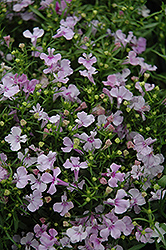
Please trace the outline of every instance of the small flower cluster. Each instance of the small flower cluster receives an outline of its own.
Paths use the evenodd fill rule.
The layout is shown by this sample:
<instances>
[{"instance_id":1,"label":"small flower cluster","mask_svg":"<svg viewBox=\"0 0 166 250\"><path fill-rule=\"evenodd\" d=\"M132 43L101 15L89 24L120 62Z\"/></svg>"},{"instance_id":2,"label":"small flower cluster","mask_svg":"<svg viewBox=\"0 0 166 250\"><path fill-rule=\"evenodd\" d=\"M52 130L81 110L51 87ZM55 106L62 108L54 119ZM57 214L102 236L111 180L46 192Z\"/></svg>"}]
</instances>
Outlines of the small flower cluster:
<instances>
[{"instance_id":1,"label":"small flower cluster","mask_svg":"<svg viewBox=\"0 0 166 250\"><path fill-rule=\"evenodd\" d=\"M2 236L1 249L49 250L62 249L103 250L114 249L118 250L139 249L147 244L166 247L165 198L166 184L164 149L166 143L164 139L166 122L164 113L165 105L164 97L159 88L154 81L157 68L152 61L147 60L149 51L146 47L148 40L131 30L123 29L110 24L106 16L105 21L101 18L104 14L104 3L99 10L86 9L87 15L78 9L84 9L78 1L65 0L57 1L48 0L42 1L4 1L5 7L9 9L5 16L9 22L21 17L21 22L33 21L33 32L20 25L21 34L15 38L19 43L18 48L12 41L12 30L10 35L4 34L0 47L0 54L3 59L0 71L0 126L2 130L0 152L0 198L1 206L0 210L2 215L0 229ZM117 18L124 18L125 6ZM136 15L145 15L141 6ZM40 26L38 21L40 17L44 23ZM111 4L112 8L118 8L117 4Z\"/></svg>"}]
</instances>

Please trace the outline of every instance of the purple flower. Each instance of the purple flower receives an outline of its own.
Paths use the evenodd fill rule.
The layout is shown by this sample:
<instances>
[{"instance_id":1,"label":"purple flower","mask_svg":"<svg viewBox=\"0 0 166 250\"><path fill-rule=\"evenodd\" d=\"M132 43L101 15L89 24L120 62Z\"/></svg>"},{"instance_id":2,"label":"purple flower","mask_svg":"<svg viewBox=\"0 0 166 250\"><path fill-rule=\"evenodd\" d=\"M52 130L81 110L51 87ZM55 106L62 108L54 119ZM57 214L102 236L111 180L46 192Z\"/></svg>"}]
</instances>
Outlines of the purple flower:
<instances>
[{"instance_id":1,"label":"purple flower","mask_svg":"<svg viewBox=\"0 0 166 250\"><path fill-rule=\"evenodd\" d=\"M139 205L140 206L141 206L147 203L146 202L146 201L142 195L142 193L140 193L138 189L135 188L131 189L127 192L131 195L131 198L130 203L132 208L134 205L134 210L137 215L140 211Z\"/></svg>"},{"instance_id":2,"label":"purple flower","mask_svg":"<svg viewBox=\"0 0 166 250\"><path fill-rule=\"evenodd\" d=\"M102 82L105 86L109 86L113 88L113 87L118 86L119 86L119 83L117 79L116 74L112 74L112 75L107 76L107 81L102 81Z\"/></svg>"},{"instance_id":3,"label":"purple flower","mask_svg":"<svg viewBox=\"0 0 166 250\"><path fill-rule=\"evenodd\" d=\"M70 160L68 158L64 164L63 163L64 168L69 169L71 169L71 171L74 171L75 179L75 181L78 181L78 177L79 171L80 169L84 169L88 167L88 165L86 161L84 162L79 163L81 162L79 162L80 158L78 157L72 157L71 155Z\"/></svg>"},{"instance_id":4,"label":"purple flower","mask_svg":"<svg viewBox=\"0 0 166 250\"><path fill-rule=\"evenodd\" d=\"M17 127L15 126L11 128L11 134L9 134L9 135L5 137L5 141L9 143L10 143L11 149L13 151L19 151L17 150L21 149L21 144L20 144L21 142L25 143L27 140L27 135L22 135L21 137L21 131L20 127Z\"/></svg>"},{"instance_id":5,"label":"purple flower","mask_svg":"<svg viewBox=\"0 0 166 250\"><path fill-rule=\"evenodd\" d=\"M114 209L115 213L120 214L124 213L130 206L130 204L129 200L121 199L126 196L127 196L126 192L122 189L119 189L117 192L115 199L108 198L107 201L103 202L106 204L107 204L111 205L115 207Z\"/></svg>"},{"instance_id":6,"label":"purple flower","mask_svg":"<svg viewBox=\"0 0 166 250\"><path fill-rule=\"evenodd\" d=\"M138 134L136 135L135 135L133 139L134 145L134 150L135 150L139 153L140 153L145 156L146 155L150 154L152 150L152 148L148 146L150 145L158 139L153 139L150 137L145 140L144 141L144 137L142 135Z\"/></svg>"},{"instance_id":7,"label":"purple flower","mask_svg":"<svg viewBox=\"0 0 166 250\"><path fill-rule=\"evenodd\" d=\"M67 229L66 233L68 237L69 237L71 242L73 243L80 242L86 238L87 236L87 232L85 231L83 231L83 229L82 225L78 225L80 226L74 226L68 229Z\"/></svg>"},{"instance_id":8,"label":"purple flower","mask_svg":"<svg viewBox=\"0 0 166 250\"><path fill-rule=\"evenodd\" d=\"M77 116L79 118L74 121L78 123L78 128L82 126L85 127L87 127L91 125L95 120L94 116L91 114L89 115L83 111L82 112L78 112L77 115Z\"/></svg>"},{"instance_id":9,"label":"purple flower","mask_svg":"<svg viewBox=\"0 0 166 250\"><path fill-rule=\"evenodd\" d=\"M56 157L57 153L55 152L49 151L48 155L47 156L43 154L39 155L37 161L37 167L42 173L44 170L51 169L52 171L54 163L56 161Z\"/></svg>"},{"instance_id":10,"label":"purple flower","mask_svg":"<svg viewBox=\"0 0 166 250\"><path fill-rule=\"evenodd\" d=\"M81 150L77 149L77 144L73 144L75 143L73 142L72 141L69 137L64 137L63 139L63 143L66 147L65 148L61 147L62 151L65 152L69 152L73 149L77 152L81 154L84 154Z\"/></svg>"},{"instance_id":11,"label":"purple flower","mask_svg":"<svg viewBox=\"0 0 166 250\"><path fill-rule=\"evenodd\" d=\"M29 211L34 212L39 209L39 206L40 208L43 204L42 195L40 191L38 190L34 190L32 195L31 193L29 196L27 194L24 198L29 202L29 205L27 207Z\"/></svg>"},{"instance_id":12,"label":"purple flower","mask_svg":"<svg viewBox=\"0 0 166 250\"><path fill-rule=\"evenodd\" d=\"M73 84L71 84L67 87L69 88L63 87L58 90L62 92L59 93L60 96L64 97L66 101L75 102L75 101L79 101L78 94L79 96L80 92L77 87ZM53 100L55 100L54 98Z\"/></svg>"},{"instance_id":13,"label":"purple flower","mask_svg":"<svg viewBox=\"0 0 166 250\"><path fill-rule=\"evenodd\" d=\"M45 183L51 183L51 184L48 191L47 192L48 194L49 192L52 196L57 190L55 186L56 185L58 184L60 179L56 177L61 173L61 171L59 167L56 168L51 171L53 171L53 175L49 174L51 173L46 172L42 174L41 180Z\"/></svg>"},{"instance_id":14,"label":"purple flower","mask_svg":"<svg viewBox=\"0 0 166 250\"><path fill-rule=\"evenodd\" d=\"M88 78L90 82L92 82L95 86L95 83L92 75L97 73L98 71L97 72L95 67L91 67L87 70L82 70L84 71L79 70L79 73L83 76Z\"/></svg>"},{"instance_id":15,"label":"purple flower","mask_svg":"<svg viewBox=\"0 0 166 250\"><path fill-rule=\"evenodd\" d=\"M95 234L91 234L90 239L90 241L93 245L93 249L102 250L106 249L105 248L101 243L103 241L105 241L101 238L97 237L97 235Z\"/></svg>"},{"instance_id":16,"label":"purple flower","mask_svg":"<svg viewBox=\"0 0 166 250\"><path fill-rule=\"evenodd\" d=\"M123 86L121 86L118 88L116 87L111 89L110 94L112 96L117 98L117 108L120 108L121 102L122 104L123 99L128 100L128 101L132 99L133 94L127 89Z\"/></svg>"},{"instance_id":17,"label":"purple flower","mask_svg":"<svg viewBox=\"0 0 166 250\"><path fill-rule=\"evenodd\" d=\"M123 173L121 173L118 171L121 166L122 165L118 165L114 163L112 163L110 167L110 169L107 169L107 173L105 174L101 174L103 175L105 175L111 178L108 181L108 185L111 187L118 187L117 181L118 183L118 181L123 182L124 180L125 174ZM111 169L112 171L109 170Z\"/></svg>"},{"instance_id":18,"label":"purple flower","mask_svg":"<svg viewBox=\"0 0 166 250\"><path fill-rule=\"evenodd\" d=\"M23 163L23 165L27 166L25 167L29 167L32 166L35 162L36 164L37 158L35 157L30 157L29 150L27 147L25 150L25 156L22 152L18 152L18 159L20 159Z\"/></svg>"},{"instance_id":19,"label":"purple flower","mask_svg":"<svg viewBox=\"0 0 166 250\"><path fill-rule=\"evenodd\" d=\"M44 33L44 30L43 29L39 29L39 27L35 27L34 29L33 27L33 34L28 30L27 30L23 32L23 36L27 38L30 38L32 43L35 48L36 46L37 38L42 37Z\"/></svg>"},{"instance_id":20,"label":"purple flower","mask_svg":"<svg viewBox=\"0 0 166 250\"><path fill-rule=\"evenodd\" d=\"M88 56L86 53L83 53L83 56L86 58L80 57L79 56L78 63L83 64L84 68L85 66L87 70L89 70L93 64L97 62L97 60L95 56L92 57L92 53L91 52Z\"/></svg>"},{"instance_id":21,"label":"purple flower","mask_svg":"<svg viewBox=\"0 0 166 250\"><path fill-rule=\"evenodd\" d=\"M124 228L123 233L126 237L127 236L131 234L133 229L134 229L134 225L132 224L132 220L129 216L125 216L122 218L122 222L123 221L125 225L125 230Z\"/></svg>"},{"instance_id":22,"label":"purple flower","mask_svg":"<svg viewBox=\"0 0 166 250\"><path fill-rule=\"evenodd\" d=\"M24 8L28 6L29 6L29 5L34 3L34 1L28 0L22 0L21 2L13 5L13 11L18 12L19 12Z\"/></svg>"},{"instance_id":23,"label":"purple flower","mask_svg":"<svg viewBox=\"0 0 166 250\"><path fill-rule=\"evenodd\" d=\"M35 176L32 174L29 175L30 178L29 178L31 182L30 181L31 187L32 190L36 189L40 191L40 192L44 192L47 188L47 185L46 184L42 182L41 178L41 174L40 176L39 172L36 179Z\"/></svg>"},{"instance_id":24,"label":"purple flower","mask_svg":"<svg viewBox=\"0 0 166 250\"><path fill-rule=\"evenodd\" d=\"M4 168L0 166L0 182L4 179L6 179L8 174L7 170Z\"/></svg>"},{"instance_id":25,"label":"purple flower","mask_svg":"<svg viewBox=\"0 0 166 250\"><path fill-rule=\"evenodd\" d=\"M153 230L151 228L147 228L143 230L141 226L139 226L138 225L137 230L136 234L135 232L136 240L141 242L143 243L147 243L147 242L151 243L155 241L152 239Z\"/></svg>"},{"instance_id":26,"label":"purple flower","mask_svg":"<svg viewBox=\"0 0 166 250\"><path fill-rule=\"evenodd\" d=\"M50 228L49 231L49 235L46 231L42 233L41 238L40 236L40 241L42 245L39 246L39 250L44 250L48 249L52 250L56 248L53 247L53 245L58 243L57 238L54 237L58 235L58 233L54 228Z\"/></svg>"},{"instance_id":27,"label":"purple flower","mask_svg":"<svg viewBox=\"0 0 166 250\"><path fill-rule=\"evenodd\" d=\"M30 176L26 174L28 173L28 172L25 167L22 166L17 168L17 173L15 173L13 177L14 177L14 181L18 182L16 184L17 189L18 188L24 188L28 183L29 178L30 180Z\"/></svg>"},{"instance_id":28,"label":"purple flower","mask_svg":"<svg viewBox=\"0 0 166 250\"><path fill-rule=\"evenodd\" d=\"M115 34L114 33L115 40L115 44L120 43L124 46L122 47L126 47L127 43L129 43L130 42L132 37L133 37L133 32L130 31L128 36L126 39L126 36L123 32L122 34L122 30L117 30Z\"/></svg>"},{"instance_id":29,"label":"purple flower","mask_svg":"<svg viewBox=\"0 0 166 250\"><path fill-rule=\"evenodd\" d=\"M47 50L48 50L48 55L44 54L46 53L41 53L40 58L41 59L45 61L45 65L50 66L53 64L57 63L59 59L60 61L61 59L61 54L59 53L55 55L53 55L53 54L55 50L53 47L51 50L50 46Z\"/></svg>"},{"instance_id":30,"label":"purple flower","mask_svg":"<svg viewBox=\"0 0 166 250\"><path fill-rule=\"evenodd\" d=\"M35 239L33 239L34 235L34 233L30 232L28 232L25 237L21 238L20 244L21 243L23 245L25 245L25 250L28 250L32 248L30 247L32 247L37 250L39 245L38 241Z\"/></svg>"},{"instance_id":31,"label":"purple flower","mask_svg":"<svg viewBox=\"0 0 166 250\"><path fill-rule=\"evenodd\" d=\"M143 96L134 96L130 101L131 104L127 107L133 108L141 114L143 121L145 121L145 119L146 119L144 114L146 114L143 112L148 111L150 110L150 106L147 104L146 104L144 99Z\"/></svg>"},{"instance_id":32,"label":"purple flower","mask_svg":"<svg viewBox=\"0 0 166 250\"><path fill-rule=\"evenodd\" d=\"M39 224L36 224L34 227L35 237L37 238L41 237L41 236L47 229L48 225L42 224L41 228Z\"/></svg>"},{"instance_id":33,"label":"purple flower","mask_svg":"<svg viewBox=\"0 0 166 250\"><path fill-rule=\"evenodd\" d=\"M152 91L150 90L154 89L155 85L153 84L145 83L144 86L145 91ZM145 94L145 93L142 88L140 84L140 82L136 82L135 87L135 88L139 90L139 91L142 95L143 97Z\"/></svg>"},{"instance_id":34,"label":"purple flower","mask_svg":"<svg viewBox=\"0 0 166 250\"><path fill-rule=\"evenodd\" d=\"M155 65L153 66L148 64L144 62L144 58L139 58L139 64L141 67L141 69L139 73L142 75L148 70L149 71L156 71L157 67Z\"/></svg>"},{"instance_id":35,"label":"purple flower","mask_svg":"<svg viewBox=\"0 0 166 250\"><path fill-rule=\"evenodd\" d=\"M100 235L103 239L105 242L105 240L107 241L108 240L108 236L110 235L115 239L116 239L120 238L121 232L125 229L125 225L123 221L121 220L112 221L111 219L104 217L103 216L105 227L106 228L104 228L100 231Z\"/></svg>"},{"instance_id":36,"label":"purple flower","mask_svg":"<svg viewBox=\"0 0 166 250\"><path fill-rule=\"evenodd\" d=\"M120 125L123 121L123 116L120 115L123 114L122 111L118 110L115 114L111 114L108 118L107 116L107 120L110 124L111 122L116 126ZM105 126L109 125L107 124L107 122Z\"/></svg>"},{"instance_id":37,"label":"purple flower","mask_svg":"<svg viewBox=\"0 0 166 250\"><path fill-rule=\"evenodd\" d=\"M95 135L96 137L97 132L91 131L90 130L91 135L89 136L85 133L81 133L83 134L79 135L79 139L83 140L82 141L82 142L86 142L83 147L84 150L88 152L89 151L91 151L95 149L99 149L101 147L102 143L103 142L99 139L94 139Z\"/></svg>"},{"instance_id":38,"label":"purple flower","mask_svg":"<svg viewBox=\"0 0 166 250\"><path fill-rule=\"evenodd\" d=\"M130 46L132 47L133 51L134 51L138 54L140 54L146 50L146 39L142 37L139 37L137 40L135 36L133 36L133 37L130 42L131 42Z\"/></svg>"},{"instance_id":39,"label":"purple flower","mask_svg":"<svg viewBox=\"0 0 166 250\"><path fill-rule=\"evenodd\" d=\"M29 94L34 92L36 85L37 84L39 84L39 80L33 79L31 81L27 81L25 85L24 83L24 89L23 90L24 92Z\"/></svg>"},{"instance_id":40,"label":"purple flower","mask_svg":"<svg viewBox=\"0 0 166 250\"><path fill-rule=\"evenodd\" d=\"M19 86L15 83L13 78L10 74L6 74L2 79L3 80L1 80L3 84L0 84L0 94L3 94L3 98L1 100L4 98L4 99L7 98L12 99L12 97L20 91L19 88Z\"/></svg>"},{"instance_id":41,"label":"purple flower","mask_svg":"<svg viewBox=\"0 0 166 250\"><path fill-rule=\"evenodd\" d=\"M73 203L71 201L67 202L67 196L65 191L63 196L61 196L61 198L62 202L56 202L53 206L53 210L56 212L60 213L61 216L64 216L67 212L68 214L68 211L74 207Z\"/></svg>"},{"instance_id":42,"label":"purple flower","mask_svg":"<svg viewBox=\"0 0 166 250\"><path fill-rule=\"evenodd\" d=\"M127 59L122 63L124 64L128 64L128 63L135 66L140 64L139 58L135 57L137 56L136 52L132 51L131 50L128 54Z\"/></svg>"}]
</instances>

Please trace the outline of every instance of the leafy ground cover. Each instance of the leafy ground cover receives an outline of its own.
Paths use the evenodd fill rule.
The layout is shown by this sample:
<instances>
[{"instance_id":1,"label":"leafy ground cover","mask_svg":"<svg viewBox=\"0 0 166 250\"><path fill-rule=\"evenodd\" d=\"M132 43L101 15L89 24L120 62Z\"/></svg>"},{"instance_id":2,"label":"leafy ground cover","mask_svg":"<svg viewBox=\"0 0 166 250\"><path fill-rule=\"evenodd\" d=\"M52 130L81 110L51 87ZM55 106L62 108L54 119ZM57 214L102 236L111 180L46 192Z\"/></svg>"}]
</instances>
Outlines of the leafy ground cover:
<instances>
[{"instance_id":1,"label":"leafy ground cover","mask_svg":"<svg viewBox=\"0 0 166 250\"><path fill-rule=\"evenodd\" d=\"M156 8L147 1L141 0L91 1L66 0L24 1L7 0L0 2L0 116L1 143L0 148L0 230L1 234L0 249L27 249L47 250L62 249L115 250L166 249L166 203L165 199L166 173L165 161L166 141L166 117L165 113L166 99L166 38L165 34L166 18L166 6L164 1L157 1Z\"/></svg>"}]
</instances>

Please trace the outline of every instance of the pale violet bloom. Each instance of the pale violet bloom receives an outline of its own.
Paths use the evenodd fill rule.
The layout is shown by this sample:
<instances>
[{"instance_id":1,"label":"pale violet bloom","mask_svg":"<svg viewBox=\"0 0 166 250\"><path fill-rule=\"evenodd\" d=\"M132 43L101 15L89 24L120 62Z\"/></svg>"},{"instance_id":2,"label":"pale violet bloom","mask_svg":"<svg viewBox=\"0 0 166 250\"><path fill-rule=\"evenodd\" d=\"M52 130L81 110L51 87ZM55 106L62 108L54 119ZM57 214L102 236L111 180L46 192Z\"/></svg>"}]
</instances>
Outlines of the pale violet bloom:
<instances>
[{"instance_id":1,"label":"pale violet bloom","mask_svg":"<svg viewBox=\"0 0 166 250\"><path fill-rule=\"evenodd\" d=\"M28 0L23 0L20 2L21 1L17 1L21 3L14 4L13 7L13 11L18 12L25 8L26 7L30 6L29 5L34 3L34 1Z\"/></svg>"},{"instance_id":2,"label":"pale violet bloom","mask_svg":"<svg viewBox=\"0 0 166 250\"><path fill-rule=\"evenodd\" d=\"M151 153L152 152L152 148L148 146L150 145L158 139L153 139L150 137L145 140L143 136L139 134L138 134L136 135L135 135L133 139L134 145L134 150L135 150L139 153L140 153L145 156Z\"/></svg>"},{"instance_id":3,"label":"pale violet bloom","mask_svg":"<svg viewBox=\"0 0 166 250\"><path fill-rule=\"evenodd\" d=\"M83 134L79 135L79 140L80 138L82 142L85 143L83 147L84 150L88 152L89 151L91 151L95 149L99 149L101 147L102 143L102 142L99 138L95 139L94 137L96 136L97 132L91 131L90 132L91 135L89 136L85 133L81 133Z\"/></svg>"},{"instance_id":4,"label":"pale violet bloom","mask_svg":"<svg viewBox=\"0 0 166 250\"><path fill-rule=\"evenodd\" d=\"M78 157L72 157L71 155L70 160L68 158L64 164L63 163L64 168L69 169L71 169L71 171L74 171L75 179L75 181L78 181L78 177L79 171L80 169L84 169L88 168L88 165L86 161L84 162L80 162L79 160L81 159Z\"/></svg>"},{"instance_id":5,"label":"pale violet bloom","mask_svg":"<svg viewBox=\"0 0 166 250\"><path fill-rule=\"evenodd\" d=\"M10 74L6 74L2 79L2 84L0 84L0 95L3 94L3 98L1 100L9 98L10 99L12 99L14 96L15 95L20 91L19 88L19 87L14 80L12 75Z\"/></svg>"},{"instance_id":6,"label":"pale violet bloom","mask_svg":"<svg viewBox=\"0 0 166 250\"><path fill-rule=\"evenodd\" d=\"M53 64L59 62L57 61L61 59L61 54L59 53L55 55L53 55L53 54L55 50L54 48L50 48L50 47L46 50L48 51L48 55L44 53L41 53L40 58L41 59L45 61L45 65L50 66Z\"/></svg>"},{"instance_id":7,"label":"pale violet bloom","mask_svg":"<svg viewBox=\"0 0 166 250\"><path fill-rule=\"evenodd\" d=\"M53 208L54 211L60 213L61 216L64 216L67 212L68 214L68 211L74 207L73 203L70 201L67 202L67 197L66 192L63 193L65 194L61 196L61 198L62 202L58 202L54 203Z\"/></svg>"},{"instance_id":8,"label":"pale violet bloom","mask_svg":"<svg viewBox=\"0 0 166 250\"><path fill-rule=\"evenodd\" d=\"M20 240L21 245L25 245L25 249L24 247L25 250L30 250L32 246L33 249L37 249L39 245L38 241L35 239L34 238L34 233L30 232L28 232L25 237L21 238L21 242Z\"/></svg>"},{"instance_id":9,"label":"pale violet bloom","mask_svg":"<svg viewBox=\"0 0 166 250\"><path fill-rule=\"evenodd\" d=\"M58 233L54 228L50 228L49 231L49 235L46 231L42 233L41 238L40 236L40 241L41 243L38 248L38 250L46 250L48 249L53 250L57 250L52 246L57 243L57 238L54 237L58 235Z\"/></svg>"},{"instance_id":10,"label":"pale violet bloom","mask_svg":"<svg viewBox=\"0 0 166 250\"><path fill-rule=\"evenodd\" d=\"M88 70L82 70L84 71L79 70L80 75L81 75L88 78L90 82L91 82L95 85L94 79L92 75L98 73L98 71L96 71L96 68L91 66Z\"/></svg>"},{"instance_id":11,"label":"pale violet bloom","mask_svg":"<svg viewBox=\"0 0 166 250\"><path fill-rule=\"evenodd\" d=\"M27 38L30 38L32 43L35 48L36 46L37 38L39 38L43 36L44 32L44 31L43 29L39 29L39 27L35 27L34 29L33 27L33 33L32 33L28 30L26 30L23 32L23 36Z\"/></svg>"},{"instance_id":12,"label":"pale violet bloom","mask_svg":"<svg viewBox=\"0 0 166 250\"><path fill-rule=\"evenodd\" d=\"M66 233L68 237L69 237L71 242L73 243L80 242L86 238L87 236L87 232L85 231L84 230L82 225L78 225L80 226L74 226L70 228L67 229Z\"/></svg>"},{"instance_id":13,"label":"pale violet bloom","mask_svg":"<svg viewBox=\"0 0 166 250\"><path fill-rule=\"evenodd\" d=\"M29 211L34 212L40 208L38 207L41 207L43 205L42 194L39 190L34 190L32 194L28 195L27 194L24 198L29 202L29 205L27 207Z\"/></svg>"},{"instance_id":14,"label":"pale violet bloom","mask_svg":"<svg viewBox=\"0 0 166 250\"><path fill-rule=\"evenodd\" d=\"M10 143L11 149L13 151L19 151L17 150L21 149L21 144L19 143L23 142L24 144L27 140L27 135L21 135L21 129L22 128L18 127L15 126L11 128L11 133L7 136L5 137L5 141L9 143Z\"/></svg>"},{"instance_id":15,"label":"pale violet bloom","mask_svg":"<svg viewBox=\"0 0 166 250\"><path fill-rule=\"evenodd\" d=\"M42 172L48 169L51 169L52 171L55 160L56 162L56 157L57 153L55 152L49 151L48 155L47 156L44 154L39 155L37 161L37 168Z\"/></svg>"},{"instance_id":16,"label":"pale violet bloom","mask_svg":"<svg viewBox=\"0 0 166 250\"><path fill-rule=\"evenodd\" d=\"M44 192L47 188L47 184L46 184L41 180L41 176L38 172L37 177L37 178L32 174L29 175L29 177L31 188L32 190L36 190L34 189L41 191L39 192Z\"/></svg>"},{"instance_id":17,"label":"pale violet bloom","mask_svg":"<svg viewBox=\"0 0 166 250\"><path fill-rule=\"evenodd\" d=\"M161 227L160 226L161 224L158 223L160 222L156 222L154 227L154 231L153 232L152 237L157 238L158 238L157 241L158 244L160 241L165 242L164 235L165 233L166 235L166 230L165 230ZM165 228L166 227L166 223L161 223L164 224Z\"/></svg>"},{"instance_id":18,"label":"pale violet bloom","mask_svg":"<svg viewBox=\"0 0 166 250\"><path fill-rule=\"evenodd\" d=\"M28 173L28 172L25 167L21 166L22 167L18 167L16 172L13 177L14 178L14 182L16 182L16 187L19 188L24 188L28 183L29 178L30 180L30 176L26 174Z\"/></svg>"},{"instance_id":19,"label":"pale violet bloom","mask_svg":"<svg viewBox=\"0 0 166 250\"><path fill-rule=\"evenodd\" d=\"M37 157L31 157L29 153L28 154L29 150L27 147L25 150L25 155L21 152L19 150L18 155L18 159L20 159L26 167L29 167L35 163L36 163L37 159Z\"/></svg>"},{"instance_id":20,"label":"pale violet bloom","mask_svg":"<svg viewBox=\"0 0 166 250\"><path fill-rule=\"evenodd\" d=\"M118 87L120 88L116 87L111 89L110 94L112 97L116 97L117 99L117 108L120 108L120 106L123 100L131 101L129 100L131 100L133 96L132 92L131 92L123 86Z\"/></svg>"},{"instance_id":21,"label":"pale violet bloom","mask_svg":"<svg viewBox=\"0 0 166 250\"><path fill-rule=\"evenodd\" d=\"M146 201L144 197L143 197L141 192L139 192L139 190L135 188L131 189L127 192L131 195L131 199L130 201L131 207L134 207L134 210L137 215L141 210L139 206L141 206L147 203L146 202Z\"/></svg>"},{"instance_id":22,"label":"pale violet bloom","mask_svg":"<svg viewBox=\"0 0 166 250\"><path fill-rule=\"evenodd\" d=\"M83 53L84 59L83 57L79 57L78 62L78 63L83 64L84 68L85 66L87 70L89 70L93 64L97 62L97 60L95 56L92 57L92 53L89 54L89 55L85 53Z\"/></svg>"},{"instance_id":23,"label":"pale violet bloom","mask_svg":"<svg viewBox=\"0 0 166 250\"><path fill-rule=\"evenodd\" d=\"M117 192L115 199L108 198L107 201L103 202L106 204L114 206L114 212L118 214L121 214L127 211L127 210L130 206L130 204L129 200L122 199L126 196L127 196L127 194L123 189L119 189Z\"/></svg>"},{"instance_id":24,"label":"pale violet bloom","mask_svg":"<svg viewBox=\"0 0 166 250\"><path fill-rule=\"evenodd\" d=\"M77 116L79 118L74 121L78 123L78 128L82 126L85 127L87 127L91 125L95 120L94 116L92 114L88 115L86 112L82 111L83 112L79 112L78 111Z\"/></svg>"},{"instance_id":25,"label":"pale violet bloom","mask_svg":"<svg viewBox=\"0 0 166 250\"><path fill-rule=\"evenodd\" d=\"M121 173L120 174L119 169L121 166L122 165L118 165L114 163L112 163L110 167L110 169L108 167L107 172L107 173L101 175L104 175L110 177L110 179L108 181L108 185L111 187L118 187L117 181L118 183L118 181L122 182L124 181L125 173ZM111 172L110 170L111 169Z\"/></svg>"}]
</instances>

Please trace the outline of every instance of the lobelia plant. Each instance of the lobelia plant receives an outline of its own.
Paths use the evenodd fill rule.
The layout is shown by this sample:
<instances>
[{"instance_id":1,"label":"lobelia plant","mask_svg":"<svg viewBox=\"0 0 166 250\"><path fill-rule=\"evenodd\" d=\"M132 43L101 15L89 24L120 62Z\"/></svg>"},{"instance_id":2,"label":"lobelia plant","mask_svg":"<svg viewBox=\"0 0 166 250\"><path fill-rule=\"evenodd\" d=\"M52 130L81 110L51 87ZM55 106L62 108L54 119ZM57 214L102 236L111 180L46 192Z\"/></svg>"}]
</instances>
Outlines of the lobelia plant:
<instances>
[{"instance_id":1,"label":"lobelia plant","mask_svg":"<svg viewBox=\"0 0 166 250\"><path fill-rule=\"evenodd\" d=\"M0 23L1 27L0 54L1 58L0 79L0 123L1 133L0 156L0 228L1 235L0 249L51 250L57 249L134 250L150 247L156 249L166 249L166 204L165 195L166 191L165 144L166 106L164 83L166 76L158 66L157 55L165 59L165 50L160 48L163 41L152 44L150 30L158 35L160 25L163 30L166 6L162 2L160 11L153 13L147 8L146 1L97 1L92 5L83 1L72 0L16 1L7 1L0 2Z\"/></svg>"}]
</instances>

